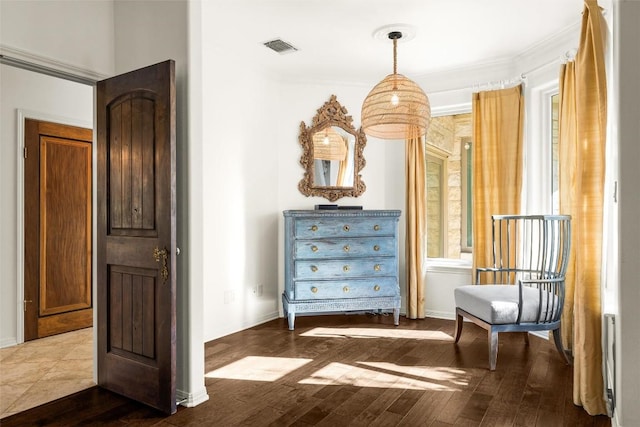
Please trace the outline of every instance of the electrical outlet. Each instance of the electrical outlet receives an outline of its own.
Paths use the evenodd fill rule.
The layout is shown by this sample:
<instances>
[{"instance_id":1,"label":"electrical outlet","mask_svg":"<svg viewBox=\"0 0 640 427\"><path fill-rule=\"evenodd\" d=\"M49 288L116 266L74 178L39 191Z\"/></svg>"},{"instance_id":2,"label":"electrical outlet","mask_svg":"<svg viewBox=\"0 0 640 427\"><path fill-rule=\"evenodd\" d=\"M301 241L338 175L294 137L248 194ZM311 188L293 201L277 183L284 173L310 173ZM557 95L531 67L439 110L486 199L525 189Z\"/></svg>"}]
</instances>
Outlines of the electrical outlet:
<instances>
[{"instance_id":1,"label":"electrical outlet","mask_svg":"<svg viewBox=\"0 0 640 427\"><path fill-rule=\"evenodd\" d=\"M257 296L261 297L263 294L263 286L262 284L258 284L257 287Z\"/></svg>"}]
</instances>

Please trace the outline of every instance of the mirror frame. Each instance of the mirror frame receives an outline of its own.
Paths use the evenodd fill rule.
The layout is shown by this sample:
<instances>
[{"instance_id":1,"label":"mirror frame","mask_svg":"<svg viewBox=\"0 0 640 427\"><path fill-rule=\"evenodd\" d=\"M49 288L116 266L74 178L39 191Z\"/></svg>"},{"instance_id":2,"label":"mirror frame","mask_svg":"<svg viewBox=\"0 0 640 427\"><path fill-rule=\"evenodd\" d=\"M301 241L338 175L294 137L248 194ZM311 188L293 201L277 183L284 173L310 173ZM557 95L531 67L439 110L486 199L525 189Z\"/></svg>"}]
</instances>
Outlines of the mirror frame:
<instances>
[{"instance_id":1,"label":"mirror frame","mask_svg":"<svg viewBox=\"0 0 640 427\"><path fill-rule=\"evenodd\" d=\"M331 95L330 99L323 106L317 110L317 114L313 117L311 126L307 127L303 120L300 125L299 142L303 149L300 163L305 170L304 176L298 185L300 192L306 196L318 196L323 197L333 202L343 197L357 197L364 193L366 186L362 180L360 173L366 163L363 153L366 142L366 137L361 127L357 131L352 123L353 119L347 114L347 110L337 100L336 95ZM314 170L313 135L328 126L336 126L351 134L355 137L354 161L354 177L353 186L348 187L328 186L314 186Z\"/></svg>"}]
</instances>

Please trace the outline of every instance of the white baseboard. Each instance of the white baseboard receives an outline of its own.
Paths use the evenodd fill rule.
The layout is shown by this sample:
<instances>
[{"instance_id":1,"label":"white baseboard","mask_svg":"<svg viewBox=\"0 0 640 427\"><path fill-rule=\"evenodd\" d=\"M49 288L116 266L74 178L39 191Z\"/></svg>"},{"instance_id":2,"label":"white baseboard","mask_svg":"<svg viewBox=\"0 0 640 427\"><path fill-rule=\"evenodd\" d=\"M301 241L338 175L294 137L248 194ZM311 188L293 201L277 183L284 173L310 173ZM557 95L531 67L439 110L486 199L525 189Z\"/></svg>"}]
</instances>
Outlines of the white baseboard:
<instances>
[{"instance_id":1,"label":"white baseboard","mask_svg":"<svg viewBox=\"0 0 640 427\"><path fill-rule=\"evenodd\" d=\"M619 423L618 414L618 413L615 409L614 411L614 415L611 419L611 427L621 427L623 426Z\"/></svg>"},{"instance_id":2,"label":"white baseboard","mask_svg":"<svg viewBox=\"0 0 640 427\"><path fill-rule=\"evenodd\" d=\"M250 328L270 321L281 317L278 311L273 311L275 312L268 313L256 319L255 319L251 322L243 322L243 326L241 330L249 329Z\"/></svg>"},{"instance_id":3,"label":"white baseboard","mask_svg":"<svg viewBox=\"0 0 640 427\"><path fill-rule=\"evenodd\" d=\"M17 340L15 337L11 337L9 338L4 338L1 340L0 341L0 348L12 347L18 344Z\"/></svg>"},{"instance_id":4,"label":"white baseboard","mask_svg":"<svg viewBox=\"0 0 640 427\"><path fill-rule=\"evenodd\" d=\"M529 331L530 334L546 340L549 340L549 331Z\"/></svg>"},{"instance_id":5,"label":"white baseboard","mask_svg":"<svg viewBox=\"0 0 640 427\"><path fill-rule=\"evenodd\" d=\"M426 310L425 314L428 317L447 320L455 320L456 317L455 312L438 311L430 310Z\"/></svg>"},{"instance_id":6,"label":"white baseboard","mask_svg":"<svg viewBox=\"0 0 640 427\"><path fill-rule=\"evenodd\" d=\"M209 400L209 396L206 389L204 387L198 391L194 393L190 393L180 390L176 390L176 399L179 404L186 407L194 407Z\"/></svg>"}]
</instances>

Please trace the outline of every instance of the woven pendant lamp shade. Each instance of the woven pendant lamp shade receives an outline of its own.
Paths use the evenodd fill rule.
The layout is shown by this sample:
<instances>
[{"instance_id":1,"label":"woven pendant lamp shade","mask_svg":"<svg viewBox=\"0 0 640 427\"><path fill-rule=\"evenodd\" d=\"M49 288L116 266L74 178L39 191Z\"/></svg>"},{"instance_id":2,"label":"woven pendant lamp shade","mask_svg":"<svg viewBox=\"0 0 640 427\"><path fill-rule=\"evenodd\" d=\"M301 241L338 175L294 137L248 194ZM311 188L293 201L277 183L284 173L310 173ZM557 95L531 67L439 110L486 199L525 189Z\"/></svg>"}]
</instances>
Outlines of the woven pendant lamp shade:
<instances>
[{"instance_id":1,"label":"woven pendant lamp shade","mask_svg":"<svg viewBox=\"0 0 640 427\"><path fill-rule=\"evenodd\" d=\"M332 127L328 126L324 130L314 133L312 138L313 144L313 155L314 159L325 160L338 160L342 161L346 159L347 149L346 142L341 135L336 132Z\"/></svg>"},{"instance_id":2,"label":"woven pendant lamp shade","mask_svg":"<svg viewBox=\"0 0 640 427\"><path fill-rule=\"evenodd\" d=\"M361 115L362 128L367 135L383 139L404 140L417 135L421 136L425 134L429 125L431 117L430 103L424 91L414 82L403 75L397 73L397 39L401 37L401 33L393 32L388 35L394 42L394 73L387 76L370 91L363 103Z\"/></svg>"}]
</instances>

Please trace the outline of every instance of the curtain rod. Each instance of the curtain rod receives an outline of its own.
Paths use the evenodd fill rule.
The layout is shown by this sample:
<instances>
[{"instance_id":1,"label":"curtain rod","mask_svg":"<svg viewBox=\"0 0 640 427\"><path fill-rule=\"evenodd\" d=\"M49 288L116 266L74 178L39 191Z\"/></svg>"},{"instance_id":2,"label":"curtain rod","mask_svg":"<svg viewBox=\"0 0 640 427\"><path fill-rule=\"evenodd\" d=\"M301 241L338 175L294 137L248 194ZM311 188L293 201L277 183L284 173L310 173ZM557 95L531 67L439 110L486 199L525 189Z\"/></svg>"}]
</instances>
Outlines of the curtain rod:
<instances>
[{"instance_id":1,"label":"curtain rod","mask_svg":"<svg viewBox=\"0 0 640 427\"><path fill-rule=\"evenodd\" d=\"M488 90L499 89L503 89L507 87L521 83L526 84L528 74L530 74L548 66L574 60L578 50L577 48L573 48L566 51L564 55L558 59L554 59L521 73L519 76L509 79L505 79L487 82L485 83L477 83L471 86L472 91L479 91L483 86L487 86Z\"/></svg>"},{"instance_id":2,"label":"curtain rod","mask_svg":"<svg viewBox=\"0 0 640 427\"><path fill-rule=\"evenodd\" d=\"M59 70L27 61L11 57L4 54L0 54L0 63L22 69L39 73L87 85L91 86L95 86L97 80L90 78Z\"/></svg>"},{"instance_id":3,"label":"curtain rod","mask_svg":"<svg viewBox=\"0 0 640 427\"><path fill-rule=\"evenodd\" d=\"M578 51L578 48L573 48L566 51L563 60L563 62L576 60L575 59Z\"/></svg>"},{"instance_id":4,"label":"curtain rod","mask_svg":"<svg viewBox=\"0 0 640 427\"><path fill-rule=\"evenodd\" d=\"M526 83L526 76L523 72L520 76L508 79L504 79L486 82L484 83L477 83L471 86L471 91L476 92L483 90L481 89L489 90L504 89L510 87L515 86L522 83Z\"/></svg>"}]
</instances>

